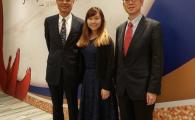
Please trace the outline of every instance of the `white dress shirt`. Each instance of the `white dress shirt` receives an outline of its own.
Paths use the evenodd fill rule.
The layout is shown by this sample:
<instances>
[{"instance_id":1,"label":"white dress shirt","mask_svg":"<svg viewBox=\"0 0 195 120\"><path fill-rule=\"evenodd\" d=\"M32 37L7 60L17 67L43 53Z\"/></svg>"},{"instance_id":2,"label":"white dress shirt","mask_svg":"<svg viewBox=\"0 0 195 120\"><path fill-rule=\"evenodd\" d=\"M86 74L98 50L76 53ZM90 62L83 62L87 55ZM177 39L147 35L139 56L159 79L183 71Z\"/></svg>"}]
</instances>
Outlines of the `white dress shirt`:
<instances>
[{"instance_id":1,"label":"white dress shirt","mask_svg":"<svg viewBox=\"0 0 195 120\"><path fill-rule=\"evenodd\" d=\"M71 13L63 19L67 20L66 21L66 39L67 39L70 33L72 21L72 14ZM62 20L63 18L59 13L59 20L58 25L59 23L58 27L59 25L59 33L61 30L62 24Z\"/></svg>"},{"instance_id":2,"label":"white dress shirt","mask_svg":"<svg viewBox=\"0 0 195 120\"><path fill-rule=\"evenodd\" d=\"M133 36L135 32L140 21L142 17L141 13L139 16L138 16L132 20L131 21L128 19L128 23L131 22L133 25ZM127 23L126 30L127 32L128 25ZM125 31L125 33L126 33L126 32Z\"/></svg>"}]
</instances>

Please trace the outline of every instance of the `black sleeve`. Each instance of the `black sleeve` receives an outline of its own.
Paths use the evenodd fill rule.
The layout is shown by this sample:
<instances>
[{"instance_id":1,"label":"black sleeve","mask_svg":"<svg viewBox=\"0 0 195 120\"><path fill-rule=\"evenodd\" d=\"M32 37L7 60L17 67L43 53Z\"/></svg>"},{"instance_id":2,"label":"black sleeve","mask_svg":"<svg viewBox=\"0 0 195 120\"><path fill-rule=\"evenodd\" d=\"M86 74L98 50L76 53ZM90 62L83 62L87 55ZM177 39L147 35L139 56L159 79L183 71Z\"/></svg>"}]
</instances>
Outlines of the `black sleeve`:
<instances>
[{"instance_id":1,"label":"black sleeve","mask_svg":"<svg viewBox=\"0 0 195 120\"><path fill-rule=\"evenodd\" d=\"M151 47L152 55L151 68L151 72L149 81L148 92L159 94L160 94L161 86L161 80L163 69L163 48L162 37L162 33L160 25L160 23L153 25L152 36Z\"/></svg>"},{"instance_id":2,"label":"black sleeve","mask_svg":"<svg viewBox=\"0 0 195 120\"><path fill-rule=\"evenodd\" d=\"M47 21L49 20L45 19L44 24L44 26L45 38L48 50L49 52L50 48L50 42L49 35L48 22Z\"/></svg>"},{"instance_id":3,"label":"black sleeve","mask_svg":"<svg viewBox=\"0 0 195 120\"><path fill-rule=\"evenodd\" d=\"M83 55L81 51L82 48L78 48L78 52L79 50L78 55L78 71L79 75L78 78L80 83L82 84L84 77L85 66L84 59Z\"/></svg>"},{"instance_id":4,"label":"black sleeve","mask_svg":"<svg viewBox=\"0 0 195 120\"><path fill-rule=\"evenodd\" d=\"M106 56L105 59L107 61L106 64L107 62L106 67L106 76L104 80L102 82L102 88L108 90L114 89L113 88L113 78L112 80L113 76L113 70L114 56L114 47L112 39L110 37L110 44L106 46L105 51Z\"/></svg>"},{"instance_id":5,"label":"black sleeve","mask_svg":"<svg viewBox=\"0 0 195 120\"><path fill-rule=\"evenodd\" d=\"M116 32L116 36L115 40L116 38L115 43L114 55L114 59L113 57L114 60L113 67L113 81L116 86L117 71L117 67L118 57L118 29L120 28L117 28Z\"/></svg>"}]
</instances>

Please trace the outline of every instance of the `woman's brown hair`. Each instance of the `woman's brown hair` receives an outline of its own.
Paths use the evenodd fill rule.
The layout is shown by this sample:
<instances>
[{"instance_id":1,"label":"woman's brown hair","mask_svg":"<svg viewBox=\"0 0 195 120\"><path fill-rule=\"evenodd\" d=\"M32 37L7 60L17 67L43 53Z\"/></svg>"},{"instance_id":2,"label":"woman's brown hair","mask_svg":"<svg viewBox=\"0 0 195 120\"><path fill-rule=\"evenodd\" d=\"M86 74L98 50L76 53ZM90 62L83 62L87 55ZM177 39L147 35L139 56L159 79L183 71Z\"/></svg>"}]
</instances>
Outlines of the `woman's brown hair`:
<instances>
[{"instance_id":1,"label":"woman's brown hair","mask_svg":"<svg viewBox=\"0 0 195 120\"><path fill-rule=\"evenodd\" d=\"M91 30L88 26L87 23L87 19L88 19L93 16L94 16L98 13L100 14L101 20L101 24L99 28L97 29L97 33L98 37L95 39L94 44L97 47L99 47L103 45L107 45L111 42L110 41L109 35L106 29L105 28L105 20L104 15L101 9L97 7L91 7L87 12L85 19L85 24L84 22L82 33L80 38L77 43L77 46L80 47L86 47L88 45L90 37L92 31Z\"/></svg>"}]
</instances>

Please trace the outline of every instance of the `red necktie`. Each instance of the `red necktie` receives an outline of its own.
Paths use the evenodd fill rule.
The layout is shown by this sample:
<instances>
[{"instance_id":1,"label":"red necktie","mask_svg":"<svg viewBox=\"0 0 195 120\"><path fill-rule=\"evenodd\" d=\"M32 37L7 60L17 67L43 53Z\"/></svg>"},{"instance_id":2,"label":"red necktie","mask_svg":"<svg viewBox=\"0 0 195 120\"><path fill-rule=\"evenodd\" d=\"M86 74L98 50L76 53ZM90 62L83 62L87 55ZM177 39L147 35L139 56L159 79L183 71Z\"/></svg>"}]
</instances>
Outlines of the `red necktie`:
<instances>
[{"instance_id":1,"label":"red necktie","mask_svg":"<svg viewBox=\"0 0 195 120\"><path fill-rule=\"evenodd\" d=\"M128 27L125 34L123 46L124 55L126 56L130 43L131 43L133 30L132 27L133 29L133 25L130 21L128 24Z\"/></svg>"}]
</instances>

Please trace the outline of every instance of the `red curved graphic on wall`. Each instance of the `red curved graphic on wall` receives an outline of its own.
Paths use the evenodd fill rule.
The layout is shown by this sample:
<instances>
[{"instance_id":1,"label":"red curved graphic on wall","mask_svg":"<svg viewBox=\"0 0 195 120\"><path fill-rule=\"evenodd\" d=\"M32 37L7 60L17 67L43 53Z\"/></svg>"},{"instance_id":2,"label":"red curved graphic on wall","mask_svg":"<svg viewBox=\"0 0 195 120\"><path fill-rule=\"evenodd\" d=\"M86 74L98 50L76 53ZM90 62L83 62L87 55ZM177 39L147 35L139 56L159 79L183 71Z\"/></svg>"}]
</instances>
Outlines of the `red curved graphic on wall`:
<instances>
[{"instance_id":1,"label":"red curved graphic on wall","mask_svg":"<svg viewBox=\"0 0 195 120\"><path fill-rule=\"evenodd\" d=\"M3 57L3 7L2 0L0 0L0 90L1 90L5 92L10 95L22 100L23 99L26 97L28 90L30 82L31 76L31 70L32 69L28 68L24 77L22 80L17 80L18 70L19 70L20 56L20 49L17 50L15 59L12 66L11 67L12 57L10 56L7 68L7 71L5 68Z\"/></svg>"},{"instance_id":2,"label":"red curved graphic on wall","mask_svg":"<svg viewBox=\"0 0 195 120\"><path fill-rule=\"evenodd\" d=\"M0 89L4 89L6 85L5 80L6 82L6 72L3 60L3 11L2 0L0 0Z\"/></svg>"},{"instance_id":3,"label":"red curved graphic on wall","mask_svg":"<svg viewBox=\"0 0 195 120\"><path fill-rule=\"evenodd\" d=\"M14 96L16 91L16 89L17 77L19 68L20 54L20 49L18 49L16 55L14 62L11 68L11 69L8 70L7 68L8 75L7 73L8 76L7 77L6 87L5 92L10 95ZM10 67L11 61L8 61L10 62L9 65Z\"/></svg>"}]
</instances>

